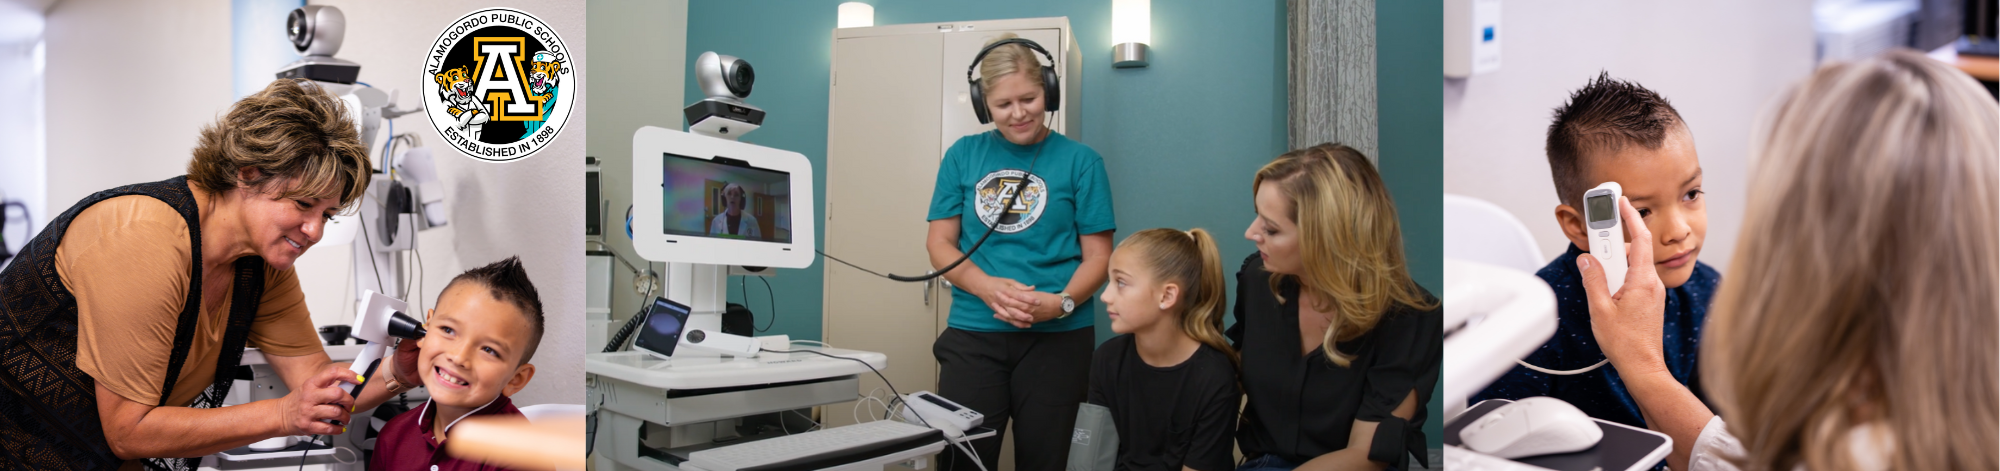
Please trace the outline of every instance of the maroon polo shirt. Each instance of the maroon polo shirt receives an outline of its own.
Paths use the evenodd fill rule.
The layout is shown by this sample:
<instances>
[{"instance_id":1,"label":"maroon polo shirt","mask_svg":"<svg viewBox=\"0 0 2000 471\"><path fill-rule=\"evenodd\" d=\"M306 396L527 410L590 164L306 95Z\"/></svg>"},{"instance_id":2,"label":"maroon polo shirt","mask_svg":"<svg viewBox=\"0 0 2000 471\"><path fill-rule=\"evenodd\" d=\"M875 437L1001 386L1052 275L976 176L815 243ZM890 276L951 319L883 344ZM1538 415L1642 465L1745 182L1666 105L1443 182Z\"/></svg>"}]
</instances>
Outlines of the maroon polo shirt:
<instances>
[{"instance_id":1,"label":"maroon polo shirt","mask_svg":"<svg viewBox=\"0 0 2000 471\"><path fill-rule=\"evenodd\" d=\"M424 407L406 412L387 422L377 440L375 451L369 467L371 471L393 470L424 471L481 471L506 469L500 467L453 458L445 453L443 445L433 433L435 417L429 410L433 402L427 400ZM506 395L500 395L486 405L474 410L461 419L477 416L503 415L523 416ZM457 421L446 425L447 432Z\"/></svg>"}]
</instances>

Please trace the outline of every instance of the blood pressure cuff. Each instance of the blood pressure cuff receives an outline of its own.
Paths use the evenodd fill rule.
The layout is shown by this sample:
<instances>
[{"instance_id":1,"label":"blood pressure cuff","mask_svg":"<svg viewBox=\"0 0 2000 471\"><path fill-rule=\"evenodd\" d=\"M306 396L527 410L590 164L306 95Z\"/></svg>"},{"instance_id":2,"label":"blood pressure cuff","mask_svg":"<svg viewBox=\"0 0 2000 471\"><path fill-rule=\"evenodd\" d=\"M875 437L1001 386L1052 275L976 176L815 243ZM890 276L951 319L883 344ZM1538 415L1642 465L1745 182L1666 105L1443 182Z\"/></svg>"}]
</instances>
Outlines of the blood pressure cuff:
<instances>
[{"instance_id":1,"label":"blood pressure cuff","mask_svg":"<svg viewBox=\"0 0 2000 471\"><path fill-rule=\"evenodd\" d=\"M1405 468L1407 454L1417 457L1421 464L1428 468L1426 445L1426 441L1421 428L1413 428L1409 422L1399 417L1390 416L1381 420L1373 435L1367 457L1371 461L1387 463L1394 468L1400 469Z\"/></svg>"},{"instance_id":2,"label":"blood pressure cuff","mask_svg":"<svg viewBox=\"0 0 2000 471\"><path fill-rule=\"evenodd\" d=\"M1083 403L1079 408L1066 467L1067 471L1113 471L1118 451L1118 435L1110 410L1102 405Z\"/></svg>"}]
</instances>

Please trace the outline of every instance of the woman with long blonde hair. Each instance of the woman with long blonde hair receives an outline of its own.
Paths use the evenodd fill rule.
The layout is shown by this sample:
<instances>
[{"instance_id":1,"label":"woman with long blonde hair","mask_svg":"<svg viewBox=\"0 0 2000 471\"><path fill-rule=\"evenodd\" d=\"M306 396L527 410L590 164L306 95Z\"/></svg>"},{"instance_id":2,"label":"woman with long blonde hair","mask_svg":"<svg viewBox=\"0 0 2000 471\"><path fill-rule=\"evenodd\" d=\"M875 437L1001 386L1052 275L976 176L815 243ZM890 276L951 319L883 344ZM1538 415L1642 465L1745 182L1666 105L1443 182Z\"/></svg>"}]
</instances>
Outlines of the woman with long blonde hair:
<instances>
[{"instance_id":1,"label":"woman with long blonde hair","mask_svg":"<svg viewBox=\"0 0 2000 471\"><path fill-rule=\"evenodd\" d=\"M2000 469L1995 443L2000 440L2000 294L2000 233L2000 107L1969 75L1906 49L1866 60L1824 67L1783 98L1757 152L1742 238L1711 314L1703 344L1704 379L1741 450L1705 452L1698 440L1695 460L1756 470L1926 469ZM1721 435L1719 418L1702 436Z\"/></svg>"},{"instance_id":2,"label":"woman with long blonde hair","mask_svg":"<svg viewBox=\"0 0 2000 471\"><path fill-rule=\"evenodd\" d=\"M1424 405L1437 382L1441 347L1441 314L1437 300L1410 278L1405 263L1400 230L1393 201L1371 162L1353 148L1330 143L1285 153L1261 169L1253 181L1257 217L1244 234L1259 248L1237 274L1236 324L1226 333L1240 352L1244 390L1249 397L1237 443L1247 461L1240 469L1328 469L1338 466L1402 467L1408 453L1425 462Z\"/></svg>"}]
</instances>

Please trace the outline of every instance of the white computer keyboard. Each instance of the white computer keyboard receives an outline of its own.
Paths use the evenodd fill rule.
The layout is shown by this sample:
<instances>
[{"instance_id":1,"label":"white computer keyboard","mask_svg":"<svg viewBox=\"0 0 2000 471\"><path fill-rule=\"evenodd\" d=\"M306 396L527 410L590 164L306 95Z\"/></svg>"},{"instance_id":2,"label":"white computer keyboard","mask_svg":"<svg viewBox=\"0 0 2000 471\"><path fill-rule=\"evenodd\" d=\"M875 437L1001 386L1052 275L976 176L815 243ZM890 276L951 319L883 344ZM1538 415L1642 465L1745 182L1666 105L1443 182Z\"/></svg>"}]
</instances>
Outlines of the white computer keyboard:
<instances>
[{"instance_id":1,"label":"white computer keyboard","mask_svg":"<svg viewBox=\"0 0 2000 471\"><path fill-rule=\"evenodd\" d=\"M781 462L923 434L932 431L926 427L888 420L870 422L790 435L690 453L688 464L707 471L734 471L743 468Z\"/></svg>"},{"instance_id":2,"label":"white computer keyboard","mask_svg":"<svg viewBox=\"0 0 2000 471\"><path fill-rule=\"evenodd\" d=\"M1538 467L1475 452L1465 448L1447 445L1443 452L1442 469L1457 471L1463 470L1476 471L1551 471L1546 468Z\"/></svg>"}]
</instances>

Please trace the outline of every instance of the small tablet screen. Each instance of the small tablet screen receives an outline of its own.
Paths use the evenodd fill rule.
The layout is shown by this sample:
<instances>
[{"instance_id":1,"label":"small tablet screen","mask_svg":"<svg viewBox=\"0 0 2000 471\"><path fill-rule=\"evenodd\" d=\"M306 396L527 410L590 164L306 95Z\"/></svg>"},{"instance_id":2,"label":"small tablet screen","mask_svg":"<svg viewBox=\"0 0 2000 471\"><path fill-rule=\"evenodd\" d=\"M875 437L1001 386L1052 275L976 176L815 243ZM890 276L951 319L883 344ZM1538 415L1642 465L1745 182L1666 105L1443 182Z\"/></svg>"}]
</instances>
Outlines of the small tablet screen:
<instances>
[{"instance_id":1,"label":"small tablet screen","mask_svg":"<svg viewBox=\"0 0 2000 471\"><path fill-rule=\"evenodd\" d=\"M656 298L653 304L646 313L647 318L635 341L635 347L664 356L671 356L679 340L690 312L690 307L664 298Z\"/></svg>"},{"instance_id":2,"label":"small tablet screen","mask_svg":"<svg viewBox=\"0 0 2000 471\"><path fill-rule=\"evenodd\" d=\"M1587 209L1587 218L1589 222L1599 222L1612 220L1617 210L1615 200L1610 194L1590 197L1586 203Z\"/></svg>"},{"instance_id":3,"label":"small tablet screen","mask_svg":"<svg viewBox=\"0 0 2000 471\"><path fill-rule=\"evenodd\" d=\"M936 396L927 394L919 395L919 397L925 400L952 412L956 412L960 410L957 406Z\"/></svg>"}]
</instances>

